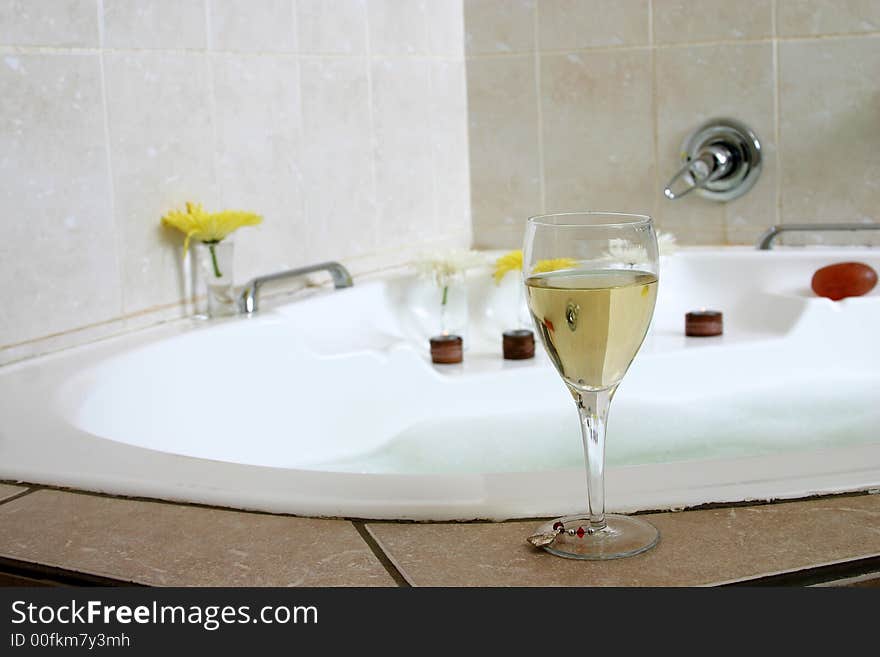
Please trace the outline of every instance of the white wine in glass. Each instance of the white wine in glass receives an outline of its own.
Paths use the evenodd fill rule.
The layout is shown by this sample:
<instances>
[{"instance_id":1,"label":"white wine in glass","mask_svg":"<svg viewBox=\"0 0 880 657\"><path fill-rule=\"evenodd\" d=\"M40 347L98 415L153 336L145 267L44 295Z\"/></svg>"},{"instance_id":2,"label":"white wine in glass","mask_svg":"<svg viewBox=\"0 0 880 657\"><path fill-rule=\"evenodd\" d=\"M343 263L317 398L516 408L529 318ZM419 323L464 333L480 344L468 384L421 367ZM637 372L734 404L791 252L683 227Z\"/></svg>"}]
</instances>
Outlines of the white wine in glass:
<instances>
[{"instance_id":1,"label":"white wine in glass","mask_svg":"<svg viewBox=\"0 0 880 657\"><path fill-rule=\"evenodd\" d=\"M555 555L580 559L609 559L635 555L656 545L660 535L653 525L634 517L605 514L604 491L605 430L610 403L616 389L643 343L654 312L658 282L658 249L652 221L648 216L586 212L538 216L528 220L525 240L523 273L528 305L538 333L548 355L575 400L580 419L586 461L588 510L584 515L559 518L542 525L530 540Z\"/></svg>"}]
</instances>

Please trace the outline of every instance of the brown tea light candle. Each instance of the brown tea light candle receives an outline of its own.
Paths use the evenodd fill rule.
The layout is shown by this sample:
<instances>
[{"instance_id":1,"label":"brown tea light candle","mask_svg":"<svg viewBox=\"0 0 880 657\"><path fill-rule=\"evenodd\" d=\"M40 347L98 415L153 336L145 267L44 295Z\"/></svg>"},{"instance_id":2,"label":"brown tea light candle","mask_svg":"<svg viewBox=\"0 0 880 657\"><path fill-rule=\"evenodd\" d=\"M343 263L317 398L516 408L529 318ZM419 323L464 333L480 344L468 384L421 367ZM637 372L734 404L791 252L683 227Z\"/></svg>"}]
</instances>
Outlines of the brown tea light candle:
<instances>
[{"instance_id":1,"label":"brown tea light candle","mask_svg":"<svg viewBox=\"0 0 880 657\"><path fill-rule=\"evenodd\" d=\"M534 333L531 330L525 329L508 330L503 333L503 355L504 359L515 360L529 359L534 357L535 351Z\"/></svg>"},{"instance_id":2,"label":"brown tea light candle","mask_svg":"<svg viewBox=\"0 0 880 657\"><path fill-rule=\"evenodd\" d=\"M461 337L456 335L441 335L430 338L431 357L434 364L452 364L461 363L463 359L463 342Z\"/></svg>"},{"instance_id":3,"label":"brown tea light candle","mask_svg":"<svg viewBox=\"0 0 880 657\"><path fill-rule=\"evenodd\" d=\"M688 312L685 317L685 332L686 336L695 337L709 337L722 335L723 331L723 314L719 311L700 309L700 310Z\"/></svg>"}]
</instances>

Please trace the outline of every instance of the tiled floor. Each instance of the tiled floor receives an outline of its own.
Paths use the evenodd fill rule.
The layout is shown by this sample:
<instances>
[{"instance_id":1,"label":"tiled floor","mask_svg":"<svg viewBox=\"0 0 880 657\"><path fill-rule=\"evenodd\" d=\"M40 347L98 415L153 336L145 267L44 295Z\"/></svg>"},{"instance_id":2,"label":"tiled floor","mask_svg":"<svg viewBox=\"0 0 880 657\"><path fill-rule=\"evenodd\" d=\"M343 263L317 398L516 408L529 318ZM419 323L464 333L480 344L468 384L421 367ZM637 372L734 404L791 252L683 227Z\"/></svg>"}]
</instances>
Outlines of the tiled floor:
<instances>
[{"instance_id":1,"label":"tiled floor","mask_svg":"<svg viewBox=\"0 0 880 657\"><path fill-rule=\"evenodd\" d=\"M704 585L758 577L880 555L880 495L853 495L767 505L745 506L646 515L661 530L661 543L654 551L633 558L608 562L577 562L557 558L530 547L525 541L536 522L422 524L382 522L365 524L339 520L309 519L112 497L39 488L20 496L27 488L0 484L0 558L126 581L153 585L272 586L393 586L400 583L420 586L665 585Z\"/></svg>"},{"instance_id":2,"label":"tiled floor","mask_svg":"<svg viewBox=\"0 0 880 657\"><path fill-rule=\"evenodd\" d=\"M547 586L568 585L591 586L656 586L713 584L801 569L880 553L880 495L853 497L841 497L749 507L736 507L645 515L661 532L661 543L653 550L631 558L604 562L583 562L561 559L532 548L525 540L535 527L536 521L496 524L369 524L368 529L410 583L421 586Z\"/></svg>"},{"instance_id":3,"label":"tiled floor","mask_svg":"<svg viewBox=\"0 0 880 657\"><path fill-rule=\"evenodd\" d=\"M392 586L396 584L350 522L287 517L48 490L39 490L0 506L0 556L146 584L185 586L269 586Z\"/></svg>"}]
</instances>

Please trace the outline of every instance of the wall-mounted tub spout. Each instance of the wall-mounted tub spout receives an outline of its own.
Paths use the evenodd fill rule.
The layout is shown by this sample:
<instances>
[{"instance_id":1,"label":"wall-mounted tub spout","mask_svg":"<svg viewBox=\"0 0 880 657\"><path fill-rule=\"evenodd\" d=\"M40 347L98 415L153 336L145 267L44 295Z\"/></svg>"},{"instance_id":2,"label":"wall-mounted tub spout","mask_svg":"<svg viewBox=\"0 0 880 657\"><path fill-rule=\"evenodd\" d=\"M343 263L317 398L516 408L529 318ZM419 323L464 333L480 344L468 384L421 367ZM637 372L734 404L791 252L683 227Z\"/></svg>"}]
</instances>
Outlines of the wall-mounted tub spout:
<instances>
[{"instance_id":1,"label":"wall-mounted tub spout","mask_svg":"<svg viewBox=\"0 0 880 657\"><path fill-rule=\"evenodd\" d=\"M241 312L249 315L257 310L260 287L264 284L270 282L298 277L312 273L323 271L330 273L336 289L352 287L353 283L351 275L343 265L337 262L326 262L318 264L257 277L248 282L244 287L239 297L239 307Z\"/></svg>"},{"instance_id":2,"label":"wall-mounted tub spout","mask_svg":"<svg viewBox=\"0 0 880 657\"><path fill-rule=\"evenodd\" d=\"M851 231L880 230L880 223L821 223L819 224L783 224L772 226L765 231L758 240L756 247L759 250L770 250L777 236L784 232L806 232L829 231Z\"/></svg>"},{"instance_id":3,"label":"wall-mounted tub spout","mask_svg":"<svg viewBox=\"0 0 880 657\"><path fill-rule=\"evenodd\" d=\"M719 201L727 201L739 197L754 185L761 171L761 146L757 135L745 125L732 119L719 118L708 121L687 137L682 146L682 159L684 164L664 188L664 195L671 200L680 198L695 190L703 197Z\"/></svg>"}]
</instances>

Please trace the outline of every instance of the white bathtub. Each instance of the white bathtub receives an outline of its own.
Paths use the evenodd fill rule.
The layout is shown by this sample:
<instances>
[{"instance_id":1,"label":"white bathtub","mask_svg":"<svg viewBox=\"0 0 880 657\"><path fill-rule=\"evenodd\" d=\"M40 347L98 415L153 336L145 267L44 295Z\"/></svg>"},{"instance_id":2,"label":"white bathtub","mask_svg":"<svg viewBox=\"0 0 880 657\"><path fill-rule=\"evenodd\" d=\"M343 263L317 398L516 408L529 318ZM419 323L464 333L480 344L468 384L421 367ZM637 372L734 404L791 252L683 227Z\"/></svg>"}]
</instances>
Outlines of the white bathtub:
<instances>
[{"instance_id":1,"label":"white bathtub","mask_svg":"<svg viewBox=\"0 0 880 657\"><path fill-rule=\"evenodd\" d=\"M257 316L216 322L182 321L0 368L0 478L114 493L308 515L377 518L454 519L530 517L577 512L584 507L584 473L575 409L561 382L542 353L532 361L508 362L500 358L500 332L515 323L518 309L515 276L496 287L485 271L470 275L471 328L464 366L430 365L423 334L425 285L404 276L362 282L345 291L325 291L273 308L268 303ZM813 270L830 263L857 259L880 270L880 250L775 250L685 249L663 261L658 305L650 336L616 396L609 425L607 487L608 509L622 511L684 507L705 503L791 497L880 487L880 291L837 303L814 297L808 287ZM717 338L684 338L684 312L702 306L724 311L725 336Z\"/></svg>"}]
</instances>

